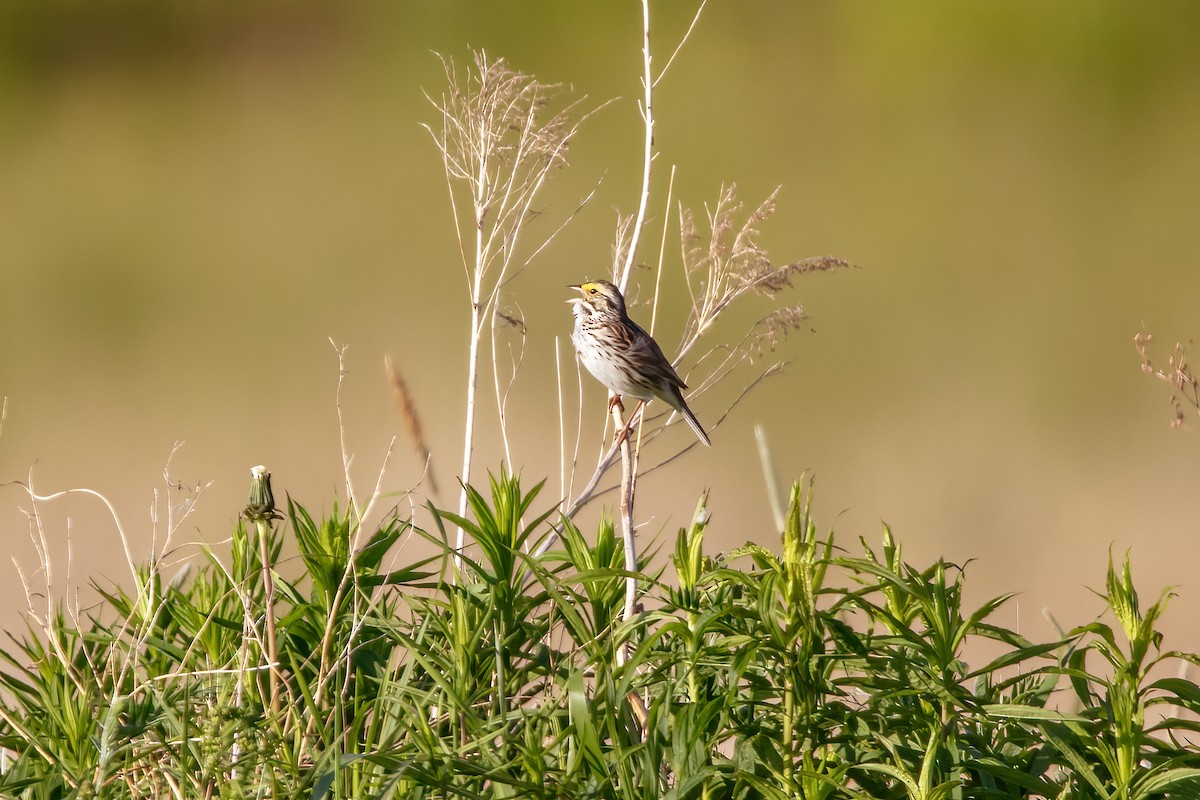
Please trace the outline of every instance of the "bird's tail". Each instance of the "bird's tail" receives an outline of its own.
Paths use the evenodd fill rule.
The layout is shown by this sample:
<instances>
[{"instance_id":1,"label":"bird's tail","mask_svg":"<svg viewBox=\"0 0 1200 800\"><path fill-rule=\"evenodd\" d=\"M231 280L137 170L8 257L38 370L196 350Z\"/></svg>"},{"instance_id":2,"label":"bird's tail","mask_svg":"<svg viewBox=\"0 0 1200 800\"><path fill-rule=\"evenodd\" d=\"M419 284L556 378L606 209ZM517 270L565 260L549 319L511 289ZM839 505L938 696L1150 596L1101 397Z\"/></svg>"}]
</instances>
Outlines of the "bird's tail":
<instances>
[{"instance_id":1,"label":"bird's tail","mask_svg":"<svg viewBox=\"0 0 1200 800\"><path fill-rule=\"evenodd\" d=\"M676 394L677 404L672 404L685 420L697 436L700 441L706 446L711 446L711 442L707 434L698 420L684 401L681 393L677 390Z\"/></svg>"}]
</instances>

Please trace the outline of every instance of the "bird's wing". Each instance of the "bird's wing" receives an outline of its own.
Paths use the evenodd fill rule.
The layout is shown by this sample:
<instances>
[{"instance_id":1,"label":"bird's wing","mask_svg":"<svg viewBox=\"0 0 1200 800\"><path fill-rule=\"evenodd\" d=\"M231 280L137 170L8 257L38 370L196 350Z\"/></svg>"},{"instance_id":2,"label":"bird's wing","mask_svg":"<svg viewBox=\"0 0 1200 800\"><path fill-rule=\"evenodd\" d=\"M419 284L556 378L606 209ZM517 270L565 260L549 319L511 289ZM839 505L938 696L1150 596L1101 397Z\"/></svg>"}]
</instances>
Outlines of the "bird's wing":
<instances>
[{"instance_id":1,"label":"bird's wing","mask_svg":"<svg viewBox=\"0 0 1200 800\"><path fill-rule=\"evenodd\" d=\"M662 365L665 375L672 384L680 389L686 389L687 386L677 373L671 364L670 360L666 357L658 344L651 335L630 319L628 323L637 335L631 337L631 350L638 351L644 351L647 358Z\"/></svg>"}]
</instances>

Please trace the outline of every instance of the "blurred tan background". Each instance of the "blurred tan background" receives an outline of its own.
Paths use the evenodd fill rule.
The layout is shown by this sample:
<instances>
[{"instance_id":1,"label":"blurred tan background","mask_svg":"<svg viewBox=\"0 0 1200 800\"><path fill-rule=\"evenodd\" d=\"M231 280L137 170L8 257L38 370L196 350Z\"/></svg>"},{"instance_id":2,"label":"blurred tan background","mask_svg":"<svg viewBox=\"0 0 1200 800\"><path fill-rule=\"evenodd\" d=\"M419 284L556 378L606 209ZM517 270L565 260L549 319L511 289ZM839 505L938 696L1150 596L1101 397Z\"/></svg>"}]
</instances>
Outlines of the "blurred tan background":
<instances>
[{"instance_id":1,"label":"blurred tan background","mask_svg":"<svg viewBox=\"0 0 1200 800\"><path fill-rule=\"evenodd\" d=\"M677 198L699 212L727 180L752 204L783 183L779 209L763 238L777 261L835 253L863 269L806 277L788 297L807 306L815 333L791 336L781 354L793 362L714 433L714 444L643 482L639 512L649 535L685 524L701 489L713 486L712 548L775 540L753 441L753 423L766 426L782 478L815 472L817 517L850 549L889 522L914 562L969 560L969 602L1012 590L1023 594L996 619L1038 637L1050 635L1039 609L1049 605L1065 625L1092 619L1109 549L1131 555L1146 600L1173 584L1181 594L1165 622L1169 645L1197 649L1200 437L1168 428L1167 388L1140 372L1131 337L1152 330L1164 365L1171 340L1200 336L1200 6L1186 1L1136 5L1107 0L978 4L939 0L893 4L713 1L657 95L657 199L642 260L654 258L669 166L678 165ZM423 417L447 507L461 459L467 305L440 162L422 123L436 120L423 94L444 87L436 50L466 63L475 46L545 80L566 82L589 105L620 98L585 125L544 203L547 233L603 177L595 199L511 289L529 331L524 371L511 405L515 465L531 480L550 475L547 499L559 493L553 345L569 348L565 284L606 272L615 214L635 210L640 165L640 8L631 3L353 3L318 5L18 0L0 8L0 392L10 403L0 445L0 481L32 479L41 493L86 486L112 499L138 558L150 554L154 491L165 526L166 459L179 439L169 478L189 486L213 480L174 542L222 540L244 503L250 465L267 464L277 487L319 512L343 494L334 397L338 364L327 337L349 345L344 402L359 491L369 492L391 435L401 436L383 488L403 493L422 473L382 377L386 352L404 372ZM60 585L128 579L114 526L96 499L76 496L42 507ZM39 583L21 489L0 488L4 549ZM656 63L663 64L692 17L693 3L656 3ZM500 464L490 383L484 382L476 479ZM4 565L2 625L19 627L24 601L15 566ZM596 449L604 391L585 375L585 454ZM656 330L669 351L677 339L684 305L667 297ZM694 410L711 422L732 395L701 397ZM667 291L680 291L679 262L668 259Z\"/></svg>"}]
</instances>

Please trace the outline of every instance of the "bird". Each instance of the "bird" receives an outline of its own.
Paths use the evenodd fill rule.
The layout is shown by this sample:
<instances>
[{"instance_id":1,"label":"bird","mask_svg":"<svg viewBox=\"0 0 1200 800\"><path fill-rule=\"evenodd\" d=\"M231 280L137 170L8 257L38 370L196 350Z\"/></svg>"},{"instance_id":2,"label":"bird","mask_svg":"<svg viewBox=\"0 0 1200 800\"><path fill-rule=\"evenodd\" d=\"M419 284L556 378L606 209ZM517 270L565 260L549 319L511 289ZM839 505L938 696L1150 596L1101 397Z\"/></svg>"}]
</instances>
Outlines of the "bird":
<instances>
[{"instance_id":1,"label":"bird","mask_svg":"<svg viewBox=\"0 0 1200 800\"><path fill-rule=\"evenodd\" d=\"M687 387L652 336L629 318L622 292L608 280L588 280L580 284L567 287L580 293L566 302L573 304L574 324L572 341L582 363L597 380L618 396L610 402L610 407L620 402L620 397L629 397L646 402L658 397L680 413L701 442L707 446L711 445L710 438L688 406L681 392Z\"/></svg>"}]
</instances>

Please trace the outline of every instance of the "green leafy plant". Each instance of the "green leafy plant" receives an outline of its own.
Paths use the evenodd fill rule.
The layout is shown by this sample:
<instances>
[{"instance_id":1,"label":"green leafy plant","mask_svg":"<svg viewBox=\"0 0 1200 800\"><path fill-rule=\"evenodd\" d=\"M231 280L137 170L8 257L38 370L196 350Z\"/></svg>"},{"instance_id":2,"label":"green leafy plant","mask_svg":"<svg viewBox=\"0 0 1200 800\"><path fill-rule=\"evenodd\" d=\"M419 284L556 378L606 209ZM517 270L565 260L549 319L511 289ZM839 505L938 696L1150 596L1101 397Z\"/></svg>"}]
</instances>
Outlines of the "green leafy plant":
<instances>
[{"instance_id":1,"label":"green leafy plant","mask_svg":"<svg viewBox=\"0 0 1200 800\"><path fill-rule=\"evenodd\" d=\"M16 797L645 797L714 798L1187 797L1199 785L1200 755L1187 737L1196 732L1200 687L1181 675L1161 677L1164 665L1198 662L1196 654L1163 649L1158 622L1170 593L1143 609L1128 565L1110 567L1103 599L1117 622L1083 624L1059 640L1034 644L990 620L1007 596L964 608L965 571L940 560L921 568L904 561L900 545L885 528L882 550L851 557L816 530L805 485L794 485L777 551L757 545L709 555L707 498L675 538L668 573L627 572L612 522L602 519L592 537L538 505L540 491L501 470L485 494L467 487L469 517L438 511L431 532L389 516L359 541L338 508L319 519L291 500L285 525L270 524L265 551L240 521L229 542L229 561L214 550L189 576L163 589L149 564L135 572L145 582L135 595L113 588L83 624L60 613L4 651L0 744L10 756L0 794ZM384 570L404 530L438 545L434 558ZM623 619L624 582L638 580L645 605L633 619ZM1002 651L980 666L970 665L971 642L978 637ZM271 615L278 635L278 664L267 663L263 632ZM556 525L561 547L534 557L529 546ZM446 528L463 528L480 546L470 554L458 553ZM294 540L301 556L283 571L275 561L286 540ZM260 556L270 559L277 597L268 603ZM272 675L285 701L272 707Z\"/></svg>"}]
</instances>

